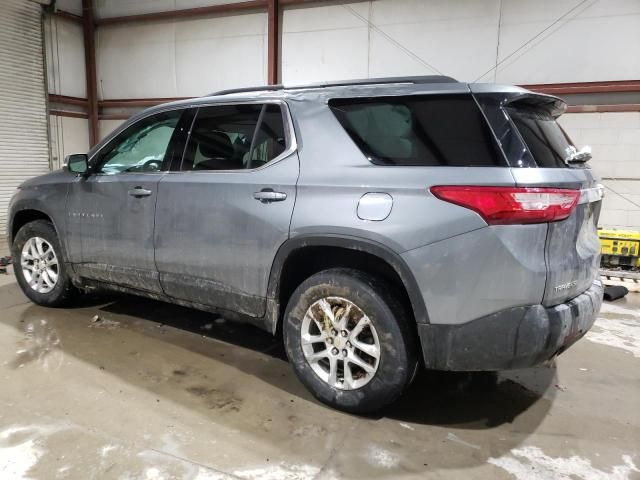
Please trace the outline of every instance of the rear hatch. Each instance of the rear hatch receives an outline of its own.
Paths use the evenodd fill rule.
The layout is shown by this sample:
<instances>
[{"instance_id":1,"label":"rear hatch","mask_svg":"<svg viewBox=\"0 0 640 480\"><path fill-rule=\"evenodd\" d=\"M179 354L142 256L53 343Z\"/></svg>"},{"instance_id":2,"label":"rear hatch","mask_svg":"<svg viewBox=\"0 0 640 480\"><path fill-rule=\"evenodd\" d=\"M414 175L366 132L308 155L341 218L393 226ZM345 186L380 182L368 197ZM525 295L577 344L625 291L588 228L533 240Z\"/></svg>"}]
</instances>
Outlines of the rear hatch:
<instances>
[{"instance_id":1,"label":"rear hatch","mask_svg":"<svg viewBox=\"0 0 640 480\"><path fill-rule=\"evenodd\" d=\"M597 224L601 206L602 190L593 173L586 163L573 163L568 160L578 151L570 138L557 122L557 117L564 112L565 104L557 98L526 92L512 95L496 94L477 94L478 98L506 154L517 186L530 187L547 187L579 189L581 193L577 207L566 220L549 223L545 249L545 259L547 266L547 279L543 300L545 306L557 305L571 299L589 288L598 274L600 251L600 246L597 234Z\"/></svg>"}]
</instances>

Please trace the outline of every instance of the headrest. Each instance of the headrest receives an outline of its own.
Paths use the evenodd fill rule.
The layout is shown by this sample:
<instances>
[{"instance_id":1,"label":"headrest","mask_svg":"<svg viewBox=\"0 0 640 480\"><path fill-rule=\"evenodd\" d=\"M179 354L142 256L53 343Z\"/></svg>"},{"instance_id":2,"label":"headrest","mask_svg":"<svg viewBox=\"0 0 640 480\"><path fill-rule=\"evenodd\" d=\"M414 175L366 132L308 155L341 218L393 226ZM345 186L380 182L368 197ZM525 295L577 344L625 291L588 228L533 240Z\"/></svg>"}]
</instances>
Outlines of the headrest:
<instances>
[{"instance_id":1,"label":"headrest","mask_svg":"<svg viewBox=\"0 0 640 480\"><path fill-rule=\"evenodd\" d=\"M228 158L232 157L234 152L233 146L227 134L217 131L210 131L205 134L196 135L199 146L200 152L204 157L211 158L217 157Z\"/></svg>"}]
</instances>

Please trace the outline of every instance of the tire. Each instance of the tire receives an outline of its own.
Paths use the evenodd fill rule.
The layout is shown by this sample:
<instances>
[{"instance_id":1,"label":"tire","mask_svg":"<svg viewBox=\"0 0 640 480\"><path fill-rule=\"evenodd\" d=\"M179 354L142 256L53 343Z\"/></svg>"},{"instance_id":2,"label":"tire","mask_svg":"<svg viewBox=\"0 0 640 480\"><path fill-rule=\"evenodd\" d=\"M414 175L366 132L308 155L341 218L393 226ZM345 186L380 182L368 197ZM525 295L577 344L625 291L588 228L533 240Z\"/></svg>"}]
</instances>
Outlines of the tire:
<instances>
[{"instance_id":1,"label":"tire","mask_svg":"<svg viewBox=\"0 0 640 480\"><path fill-rule=\"evenodd\" d=\"M18 231L12 246L12 253L15 275L18 283L25 295L33 302L38 305L52 307L68 306L72 301L77 291L73 286L65 267L61 246L56 232L51 222L44 220L36 220L26 224ZM48 265L41 263L42 269L39 274L35 273L31 266L41 258L40 262L49 261ZM44 254L40 257L32 257L30 253L39 254L38 242ZM37 289L38 281L42 277L42 287ZM55 257L56 265L51 261L53 257L51 251ZM57 273L57 277L54 282L54 276L52 272Z\"/></svg>"},{"instance_id":2,"label":"tire","mask_svg":"<svg viewBox=\"0 0 640 480\"><path fill-rule=\"evenodd\" d=\"M377 411L395 401L411 383L418 366L415 334L410 325L410 317L389 286L374 277L357 270L338 268L317 273L302 282L291 296L284 317L283 331L286 352L295 372L301 381L318 400L337 409L352 413L361 414ZM332 316L325 314L327 305ZM358 334L359 325L364 325ZM307 341L303 342L303 333Z\"/></svg>"}]
</instances>

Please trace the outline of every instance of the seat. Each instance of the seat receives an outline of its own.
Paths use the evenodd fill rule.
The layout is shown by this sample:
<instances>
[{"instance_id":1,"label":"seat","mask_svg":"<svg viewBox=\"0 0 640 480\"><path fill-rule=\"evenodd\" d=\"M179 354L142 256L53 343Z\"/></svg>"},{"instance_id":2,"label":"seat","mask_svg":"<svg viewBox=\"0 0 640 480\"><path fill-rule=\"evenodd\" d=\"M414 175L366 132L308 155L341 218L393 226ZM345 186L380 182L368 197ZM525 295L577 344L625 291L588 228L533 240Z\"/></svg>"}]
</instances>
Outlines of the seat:
<instances>
[{"instance_id":1,"label":"seat","mask_svg":"<svg viewBox=\"0 0 640 480\"><path fill-rule=\"evenodd\" d=\"M194 135L198 142L198 148L201 155L205 158L194 164L194 170L235 170L244 168L243 162L234 155L234 148L231 141L226 133L219 131L207 132Z\"/></svg>"}]
</instances>

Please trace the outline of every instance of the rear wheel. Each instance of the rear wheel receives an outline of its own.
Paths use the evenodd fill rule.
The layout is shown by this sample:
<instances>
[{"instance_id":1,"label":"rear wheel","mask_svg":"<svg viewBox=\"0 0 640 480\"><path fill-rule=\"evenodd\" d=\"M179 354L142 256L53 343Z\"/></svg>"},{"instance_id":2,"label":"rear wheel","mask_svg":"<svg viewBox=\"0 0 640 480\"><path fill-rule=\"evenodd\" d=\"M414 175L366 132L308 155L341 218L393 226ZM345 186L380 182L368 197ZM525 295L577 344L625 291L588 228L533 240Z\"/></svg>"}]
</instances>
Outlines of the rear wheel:
<instances>
[{"instance_id":1,"label":"rear wheel","mask_svg":"<svg viewBox=\"0 0 640 480\"><path fill-rule=\"evenodd\" d=\"M344 269L331 269L316 274L304 281L292 295L285 314L284 327L285 347L296 374L317 399L336 408L355 413L364 413L377 410L391 403L401 395L412 379L417 367L415 339L409 326L409 319L403 306L378 279L356 270Z\"/></svg>"},{"instance_id":2,"label":"rear wheel","mask_svg":"<svg viewBox=\"0 0 640 480\"><path fill-rule=\"evenodd\" d=\"M64 267L60 244L55 230L52 224L45 220L36 220L25 225L19 230L13 242L12 253L15 273L17 281L26 296L36 304L46 306L60 306L68 304L76 291Z\"/></svg>"}]
</instances>

